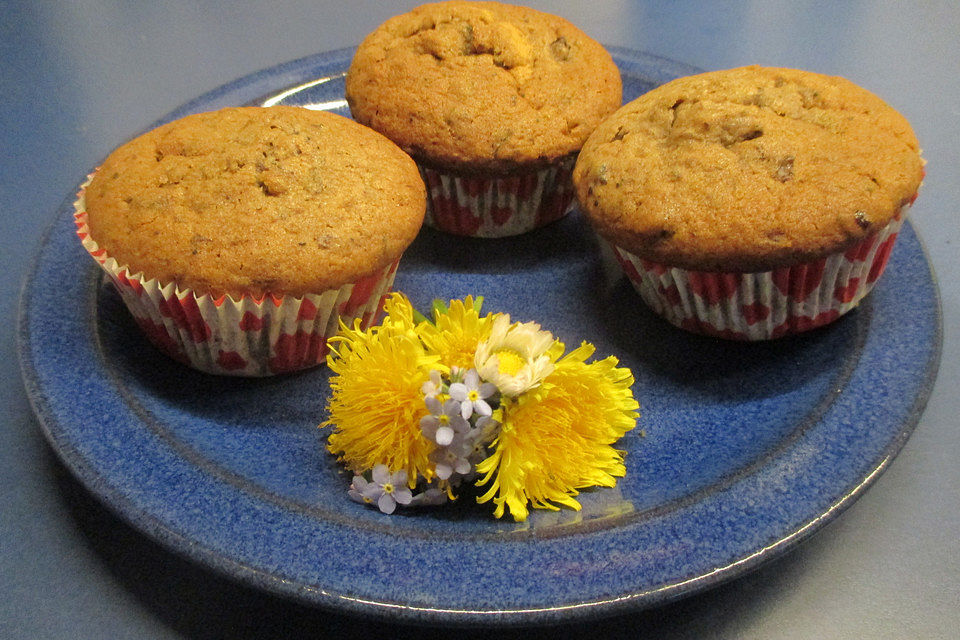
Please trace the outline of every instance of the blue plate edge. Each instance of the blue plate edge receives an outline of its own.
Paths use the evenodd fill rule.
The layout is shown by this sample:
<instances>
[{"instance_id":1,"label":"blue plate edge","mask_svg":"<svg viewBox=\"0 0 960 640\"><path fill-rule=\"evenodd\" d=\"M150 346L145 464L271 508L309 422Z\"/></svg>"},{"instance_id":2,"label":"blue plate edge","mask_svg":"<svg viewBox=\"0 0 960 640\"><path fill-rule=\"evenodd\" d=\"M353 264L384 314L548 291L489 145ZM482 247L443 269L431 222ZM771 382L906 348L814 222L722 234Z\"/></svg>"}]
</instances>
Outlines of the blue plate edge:
<instances>
[{"instance_id":1,"label":"blue plate edge","mask_svg":"<svg viewBox=\"0 0 960 640\"><path fill-rule=\"evenodd\" d=\"M765 547L762 552L737 561L707 574L665 585L654 590L627 594L612 599L509 610L475 610L417 607L402 603L374 601L327 591L316 586L300 585L242 563L201 545L167 526L150 512L139 508L89 467L71 444L56 438L49 425L57 420L42 402L46 397L37 381L37 372L25 356L28 340L29 288L39 265L39 251L21 287L17 337L17 347L25 390L45 438L59 458L89 492L126 523L179 556L242 584L288 596L304 604L323 607L341 613L345 610L362 615L374 614L386 620L424 622L426 617L437 624L519 626L540 623L559 623L607 617L662 605L732 580L788 552L832 522L859 498L886 470L906 443L922 416L939 369L943 338L941 298L925 247L920 244L931 277L936 304L935 342L923 382L917 384L922 391L916 398L905 423L895 439L890 442L866 478L849 490L825 513L814 518L780 540ZM41 239L40 246L46 243L59 218L50 224ZM74 198L69 196L62 206L67 206Z\"/></svg>"}]
</instances>

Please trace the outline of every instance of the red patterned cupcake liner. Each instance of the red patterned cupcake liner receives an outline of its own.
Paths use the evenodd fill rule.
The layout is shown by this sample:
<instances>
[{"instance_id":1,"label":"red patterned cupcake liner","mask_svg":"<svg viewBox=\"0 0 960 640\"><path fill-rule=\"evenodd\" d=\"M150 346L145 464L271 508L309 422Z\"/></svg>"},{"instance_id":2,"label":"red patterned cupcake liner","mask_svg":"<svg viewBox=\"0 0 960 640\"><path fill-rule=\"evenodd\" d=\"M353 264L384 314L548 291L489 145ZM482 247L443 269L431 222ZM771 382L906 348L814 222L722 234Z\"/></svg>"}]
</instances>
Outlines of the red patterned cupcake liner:
<instances>
[{"instance_id":1,"label":"red patterned cupcake liner","mask_svg":"<svg viewBox=\"0 0 960 640\"><path fill-rule=\"evenodd\" d=\"M755 273L693 271L655 263L613 246L614 253L634 287L653 310L674 325L692 332L729 339L750 341L771 339L806 331L828 324L852 309L868 294L885 268L907 210L908 204L897 213L888 225L845 251L811 262Z\"/></svg>"},{"instance_id":2,"label":"red patterned cupcake liner","mask_svg":"<svg viewBox=\"0 0 960 640\"><path fill-rule=\"evenodd\" d=\"M427 209L424 224L455 235L494 238L521 234L562 218L569 211L574 192L570 176L575 162L575 156L568 156L558 163L539 170L508 176L478 176L460 175L439 171L420 164L420 171L427 188Z\"/></svg>"},{"instance_id":3,"label":"red patterned cupcake liner","mask_svg":"<svg viewBox=\"0 0 960 640\"><path fill-rule=\"evenodd\" d=\"M204 372L235 376L265 376L305 369L323 363L329 350L327 339L338 333L340 320L348 324L358 317L365 328L374 320L392 284L398 261L353 283L320 293L300 296L242 296L238 301L229 296L197 295L194 291L132 273L129 268L106 254L89 235L84 190L89 180L81 188L75 206L77 233L83 245L112 281L138 325L155 346L174 359Z\"/></svg>"}]
</instances>

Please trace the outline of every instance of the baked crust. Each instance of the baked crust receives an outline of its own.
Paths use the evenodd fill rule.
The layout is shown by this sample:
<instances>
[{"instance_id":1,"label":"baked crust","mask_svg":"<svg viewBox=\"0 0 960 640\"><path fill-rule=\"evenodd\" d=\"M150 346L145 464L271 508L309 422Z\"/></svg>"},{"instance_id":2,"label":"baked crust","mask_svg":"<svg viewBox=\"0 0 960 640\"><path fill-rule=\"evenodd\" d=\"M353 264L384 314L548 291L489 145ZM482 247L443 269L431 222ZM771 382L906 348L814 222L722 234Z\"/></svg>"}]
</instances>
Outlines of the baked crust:
<instances>
[{"instance_id":1,"label":"baked crust","mask_svg":"<svg viewBox=\"0 0 960 640\"><path fill-rule=\"evenodd\" d=\"M270 108L242 107L192 115L161 126L119 147L104 161L84 193L91 237L111 256L137 273L205 293L241 295L321 293L374 272L395 261L419 232L425 209L425 189L414 162L390 141L370 129L331 113L278 105Z\"/></svg>"},{"instance_id":2,"label":"baked crust","mask_svg":"<svg viewBox=\"0 0 960 640\"><path fill-rule=\"evenodd\" d=\"M656 262L695 270L752 272L768 270L812 260L842 250L886 225L898 210L915 196L924 172L918 142L907 120L875 95L845 79L798 70L752 66L680 78L657 88L626 105L597 128L585 144L573 173L578 200L600 235L634 254Z\"/></svg>"},{"instance_id":3,"label":"baked crust","mask_svg":"<svg viewBox=\"0 0 960 640\"><path fill-rule=\"evenodd\" d=\"M606 49L563 18L526 8L492 2L451 1L421 6L408 13L389 19L363 40L354 57L346 78L346 96L354 119L384 134L421 162L436 168L470 173L505 173L551 163L579 150L591 130L621 104L621 78Z\"/></svg>"}]
</instances>

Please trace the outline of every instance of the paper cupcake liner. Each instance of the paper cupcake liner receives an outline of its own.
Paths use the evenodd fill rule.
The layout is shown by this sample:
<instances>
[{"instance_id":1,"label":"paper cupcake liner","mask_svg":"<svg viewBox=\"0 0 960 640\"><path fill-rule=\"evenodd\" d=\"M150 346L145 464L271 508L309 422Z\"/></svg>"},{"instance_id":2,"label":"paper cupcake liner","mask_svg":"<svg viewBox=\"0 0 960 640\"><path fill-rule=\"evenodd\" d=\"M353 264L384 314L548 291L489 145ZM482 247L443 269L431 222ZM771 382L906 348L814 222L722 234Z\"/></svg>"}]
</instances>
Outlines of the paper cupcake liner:
<instances>
[{"instance_id":1,"label":"paper cupcake liner","mask_svg":"<svg viewBox=\"0 0 960 640\"><path fill-rule=\"evenodd\" d=\"M870 291L885 268L907 210L908 204L898 212L888 225L845 251L814 261L764 272L750 273L693 271L651 262L612 245L614 253L634 287L649 307L674 325L689 331L728 339L750 341L771 339L810 330L832 322L855 307Z\"/></svg>"},{"instance_id":2,"label":"paper cupcake liner","mask_svg":"<svg viewBox=\"0 0 960 640\"><path fill-rule=\"evenodd\" d=\"M492 238L518 235L562 218L570 208L574 193L570 176L577 157L568 156L558 163L539 170L508 176L477 176L461 175L440 171L420 165L420 171L427 188L427 209L424 224L455 235Z\"/></svg>"},{"instance_id":3,"label":"paper cupcake liner","mask_svg":"<svg viewBox=\"0 0 960 640\"><path fill-rule=\"evenodd\" d=\"M323 363L329 350L327 339L338 332L340 319L349 325L358 317L365 328L374 320L392 284L398 261L353 283L319 293L300 296L242 296L238 301L229 296L198 295L190 289L146 278L109 256L89 235L84 194L85 182L75 203L77 234L83 245L113 283L136 322L155 346L176 360L207 373L237 376L265 376L305 369Z\"/></svg>"}]
</instances>

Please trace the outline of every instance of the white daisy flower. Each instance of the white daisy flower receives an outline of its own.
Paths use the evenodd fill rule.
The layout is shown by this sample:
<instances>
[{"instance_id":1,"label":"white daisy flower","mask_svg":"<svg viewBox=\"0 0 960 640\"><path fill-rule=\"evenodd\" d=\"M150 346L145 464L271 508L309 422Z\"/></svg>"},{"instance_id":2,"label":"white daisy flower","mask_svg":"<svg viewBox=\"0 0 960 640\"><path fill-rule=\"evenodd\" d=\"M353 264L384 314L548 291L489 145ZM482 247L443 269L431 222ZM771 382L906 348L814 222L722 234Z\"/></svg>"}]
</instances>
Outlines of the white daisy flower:
<instances>
[{"instance_id":1,"label":"white daisy flower","mask_svg":"<svg viewBox=\"0 0 960 640\"><path fill-rule=\"evenodd\" d=\"M509 314L496 317L489 337L478 345L475 356L475 366L482 379L495 385L502 395L514 397L539 384L555 368L546 352L555 342L553 335L548 331L541 330L538 323L510 323Z\"/></svg>"}]
</instances>

